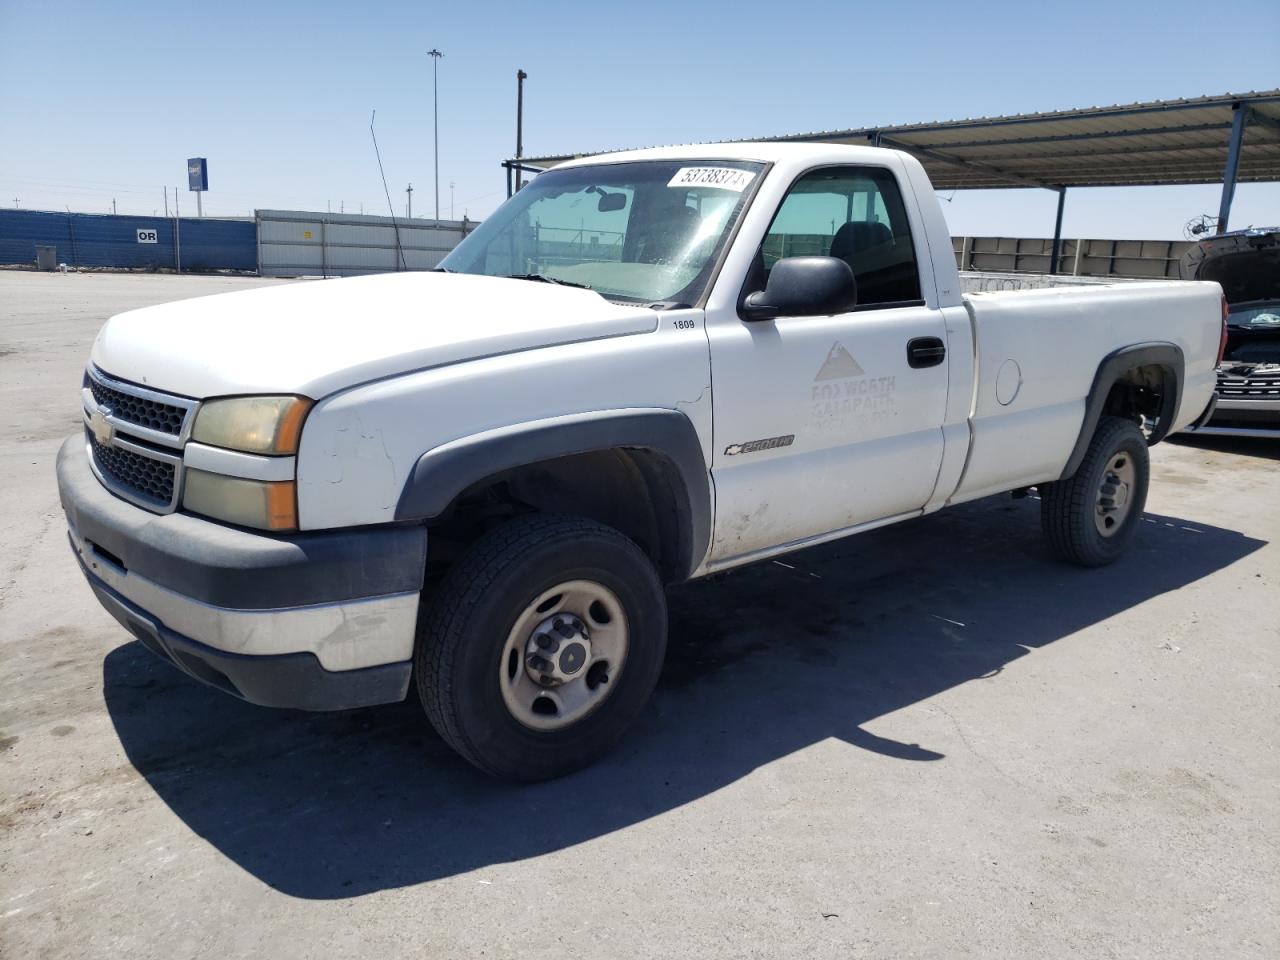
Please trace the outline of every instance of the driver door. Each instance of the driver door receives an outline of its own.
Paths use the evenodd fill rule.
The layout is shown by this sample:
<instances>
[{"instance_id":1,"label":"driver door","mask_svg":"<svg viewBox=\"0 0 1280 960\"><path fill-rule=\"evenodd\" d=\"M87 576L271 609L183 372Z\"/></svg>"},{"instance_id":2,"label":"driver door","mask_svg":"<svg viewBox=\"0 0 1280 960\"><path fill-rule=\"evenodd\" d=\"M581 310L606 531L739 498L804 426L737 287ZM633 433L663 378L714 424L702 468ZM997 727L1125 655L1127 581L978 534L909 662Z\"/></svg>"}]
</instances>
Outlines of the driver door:
<instances>
[{"instance_id":1,"label":"driver door","mask_svg":"<svg viewBox=\"0 0 1280 960\"><path fill-rule=\"evenodd\" d=\"M784 256L837 256L849 263L858 283L858 306L850 312L825 316L786 316L753 322L729 314L709 321L714 404L713 474L717 505L710 561L712 567L774 548L922 509L932 494L941 462L948 379L944 357L921 350L933 338L947 342L941 311L927 307L921 293L918 248L899 182L890 170L876 167L831 167L799 176L781 203L759 251L744 294L764 289L771 266Z\"/></svg>"}]
</instances>

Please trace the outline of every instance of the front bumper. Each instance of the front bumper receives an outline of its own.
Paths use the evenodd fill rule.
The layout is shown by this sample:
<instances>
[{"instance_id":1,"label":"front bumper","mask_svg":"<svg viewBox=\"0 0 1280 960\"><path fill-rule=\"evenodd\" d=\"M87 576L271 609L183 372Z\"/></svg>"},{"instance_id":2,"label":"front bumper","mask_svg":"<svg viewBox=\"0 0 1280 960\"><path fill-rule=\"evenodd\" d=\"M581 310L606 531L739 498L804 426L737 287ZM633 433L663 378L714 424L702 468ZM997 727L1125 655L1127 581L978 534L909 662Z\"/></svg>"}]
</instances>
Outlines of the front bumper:
<instances>
[{"instance_id":1,"label":"front bumper","mask_svg":"<svg viewBox=\"0 0 1280 960\"><path fill-rule=\"evenodd\" d=\"M1207 418L1203 418L1189 430L1195 434L1271 438L1280 438L1280 400L1239 398L1228 396L1218 398L1216 406Z\"/></svg>"},{"instance_id":2,"label":"front bumper","mask_svg":"<svg viewBox=\"0 0 1280 960\"><path fill-rule=\"evenodd\" d=\"M158 515L114 497L93 475L82 435L66 441L57 456L58 483L72 546L91 587L105 608L150 649L195 678L258 704L314 710L331 710L402 700L407 692L426 551L426 530L408 526L280 535L244 531L181 513Z\"/></svg>"}]
</instances>

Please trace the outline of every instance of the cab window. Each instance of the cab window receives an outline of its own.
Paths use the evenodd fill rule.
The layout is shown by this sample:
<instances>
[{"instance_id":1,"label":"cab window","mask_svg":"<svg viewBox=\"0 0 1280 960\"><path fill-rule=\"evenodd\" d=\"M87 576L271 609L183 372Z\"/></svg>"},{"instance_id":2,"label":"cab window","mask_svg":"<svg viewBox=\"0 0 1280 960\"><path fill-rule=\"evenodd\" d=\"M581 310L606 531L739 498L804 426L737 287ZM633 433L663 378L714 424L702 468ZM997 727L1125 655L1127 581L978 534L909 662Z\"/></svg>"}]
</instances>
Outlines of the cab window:
<instances>
[{"instance_id":1,"label":"cab window","mask_svg":"<svg viewBox=\"0 0 1280 960\"><path fill-rule=\"evenodd\" d=\"M856 276L858 307L915 302L921 301L919 273L904 203L896 180L888 170L868 167L848 167L816 169L797 180L785 197L762 244L751 286L763 290L770 268L781 258L796 256L833 256L847 261Z\"/></svg>"}]
</instances>

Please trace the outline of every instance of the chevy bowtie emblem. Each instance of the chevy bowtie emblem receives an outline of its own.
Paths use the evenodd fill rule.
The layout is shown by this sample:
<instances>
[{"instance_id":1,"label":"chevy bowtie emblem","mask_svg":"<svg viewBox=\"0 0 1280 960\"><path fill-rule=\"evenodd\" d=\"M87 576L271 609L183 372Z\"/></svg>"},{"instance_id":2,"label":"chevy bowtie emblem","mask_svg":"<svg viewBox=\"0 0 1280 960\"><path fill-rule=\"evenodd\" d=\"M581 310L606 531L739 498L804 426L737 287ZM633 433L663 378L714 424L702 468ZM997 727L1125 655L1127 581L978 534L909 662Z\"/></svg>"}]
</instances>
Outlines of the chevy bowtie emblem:
<instances>
[{"instance_id":1,"label":"chevy bowtie emblem","mask_svg":"<svg viewBox=\"0 0 1280 960\"><path fill-rule=\"evenodd\" d=\"M90 428L98 442L102 445L108 447L112 446L114 441L114 427L108 422L107 417L111 412L110 408L100 407L93 412L90 419Z\"/></svg>"}]
</instances>

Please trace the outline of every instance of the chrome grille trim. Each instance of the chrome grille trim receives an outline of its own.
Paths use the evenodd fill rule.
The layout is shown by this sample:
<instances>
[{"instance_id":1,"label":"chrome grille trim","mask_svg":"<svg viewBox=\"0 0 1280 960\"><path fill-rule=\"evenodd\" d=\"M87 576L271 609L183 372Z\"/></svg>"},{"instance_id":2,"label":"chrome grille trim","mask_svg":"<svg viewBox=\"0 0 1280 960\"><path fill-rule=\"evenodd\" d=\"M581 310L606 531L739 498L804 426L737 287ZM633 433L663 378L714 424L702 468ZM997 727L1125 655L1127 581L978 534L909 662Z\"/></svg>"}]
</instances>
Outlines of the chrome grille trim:
<instances>
[{"instance_id":1,"label":"chrome grille trim","mask_svg":"<svg viewBox=\"0 0 1280 960\"><path fill-rule=\"evenodd\" d=\"M183 474L182 449L190 435L199 401L154 390L116 379L91 365L87 368L82 393L82 408L90 465L96 477L112 493L151 512L168 513L175 511L181 501ZM112 429L111 445L132 455L149 459L173 471L171 498L163 504L142 489L129 485L106 464L101 462L95 451L94 416L99 415ZM108 405L99 406L90 382L113 393L182 411L182 420L176 434L123 419Z\"/></svg>"},{"instance_id":2,"label":"chrome grille trim","mask_svg":"<svg viewBox=\"0 0 1280 960\"><path fill-rule=\"evenodd\" d=\"M154 390L113 378L91 364L86 368L86 378L111 391L154 403L181 409L184 413L182 425L177 434L154 429L113 414L105 418L118 430L123 431L152 443L181 450L190 435L199 401ZM89 415L100 408L88 383L82 389L82 402Z\"/></svg>"},{"instance_id":3,"label":"chrome grille trim","mask_svg":"<svg viewBox=\"0 0 1280 960\"><path fill-rule=\"evenodd\" d=\"M1220 393L1225 396L1247 398L1270 399L1280 398L1280 377L1265 378L1261 377L1246 378L1232 377L1224 377L1219 380L1218 387Z\"/></svg>"}]
</instances>

